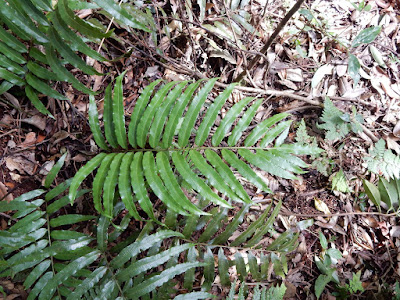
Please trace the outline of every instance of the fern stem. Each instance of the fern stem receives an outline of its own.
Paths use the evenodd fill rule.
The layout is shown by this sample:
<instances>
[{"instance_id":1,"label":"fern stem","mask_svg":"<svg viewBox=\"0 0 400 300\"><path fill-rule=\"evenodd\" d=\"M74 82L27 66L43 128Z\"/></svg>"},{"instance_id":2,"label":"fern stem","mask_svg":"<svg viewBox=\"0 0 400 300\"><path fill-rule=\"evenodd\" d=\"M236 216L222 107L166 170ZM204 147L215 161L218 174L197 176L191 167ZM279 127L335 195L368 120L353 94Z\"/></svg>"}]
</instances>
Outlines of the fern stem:
<instances>
[{"instance_id":1,"label":"fern stem","mask_svg":"<svg viewBox=\"0 0 400 300\"><path fill-rule=\"evenodd\" d=\"M53 245L52 244L51 239L51 233L50 222L49 215L47 212L47 208L48 204L46 201L46 211L47 229L47 237L48 235L49 246ZM56 272L54 266L54 260L52 255L50 255L51 266L53 274L56 275ZM58 286L57 287L57 292L59 299L62 299L61 296Z\"/></svg>"}]
</instances>

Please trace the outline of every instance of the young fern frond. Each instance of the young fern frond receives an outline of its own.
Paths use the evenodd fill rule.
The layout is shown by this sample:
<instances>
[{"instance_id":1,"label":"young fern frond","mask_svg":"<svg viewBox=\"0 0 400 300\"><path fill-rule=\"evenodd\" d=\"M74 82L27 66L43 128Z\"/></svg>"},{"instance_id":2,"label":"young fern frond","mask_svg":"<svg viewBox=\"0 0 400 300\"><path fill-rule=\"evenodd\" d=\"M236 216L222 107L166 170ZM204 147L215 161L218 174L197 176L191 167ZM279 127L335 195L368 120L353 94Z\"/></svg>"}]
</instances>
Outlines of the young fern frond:
<instances>
[{"instance_id":1,"label":"young fern frond","mask_svg":"<svg viewBox=\"0 0 400 300\"><path fill-rule=\"evenodd\" d=\"M281 113L263 121L250 130L249 123L262 101L258 100L241 115L243 110L253 99L245 97L231 108L212 134L212 128L215 124L219 111L231 94L235 85L231 85L218 96L204 113L204 105L217 79L208 80L201 89L201 81L188 84L184 82L169 82L155 91L159 81L154 82L144 89L134 108L127 133L125 126L125 118L122 103L122 81L124 73L117 77L113 94L111 84L107 87L104 99L104 111L103 115L105 138L101 132L94 96L90 97L89 120L95 142L102 149L111 153L100 153L85 166L80 169L72 181L69 196L73 203L78 188L84 179L97 168L93 184L93 192L96 209L111 218L115 192L118 192L132 216L138 217L134 201L138 203L150 218L154 217L148 192L152 191L167 207L182 215L206 215L186 195L201 195L213 203L227 208L231 207L229 202L251 203L250 198L235 174L233 170L246 180L264 192L271 192L262 176L254 172L255 167L274 175L289 179L296 179L295 174L303 174L307 164L295 155L304 155L315 154L322 150L316 147L298 144L284 144L291 121L280 122L289 115ZM228 144L223 140L231 130L233 136L227 140Z\"/></svg>"},{"instance_id":2,"label":"young fern frond","mask_svg":"<svg viewBox=\"0 0 400 300\"><path fill-rule=\"evenodd\" d=\"M12 88L13 86L24 87L27 96L39 112L52 116L40 100L37 94L42 94L57 99L66 100L67 98L53 89L50 82L61 81L69 82L76 89L84 93L92 95L97 94L76 79L64 65L66 63L70 64L88 75L99 74L93 67L87 65L76 53L76 50L98 61L106 61L104 57L88 46L81 37L73 29L91 39L98 39L111 36L112 31L107 33L103 30L93 26L76 16L70 7L68 0L60 0L54 6L47 1L29 0L22 1L10 0L0 0L0 21L3 25L0 29L0 76L3 80L0 85L0 95ZM138 21L124 9L119 6L112 0L95 0L99 8L107 10L118 22L139 30L150 31L145 25ZM42 46L45 51L41 52L38 46Z\"/></svg>"}]
</instances>

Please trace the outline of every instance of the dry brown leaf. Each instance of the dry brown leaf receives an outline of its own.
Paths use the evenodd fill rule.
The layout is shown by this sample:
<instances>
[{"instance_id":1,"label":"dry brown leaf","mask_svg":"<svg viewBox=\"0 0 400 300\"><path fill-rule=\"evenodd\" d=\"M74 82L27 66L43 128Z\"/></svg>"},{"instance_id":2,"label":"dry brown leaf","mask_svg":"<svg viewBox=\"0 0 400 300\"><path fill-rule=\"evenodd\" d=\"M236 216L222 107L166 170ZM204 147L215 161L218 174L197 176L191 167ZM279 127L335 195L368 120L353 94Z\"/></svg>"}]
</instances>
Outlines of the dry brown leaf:
<instances>
[{"instance_id":1,"label":"dry brown leaf","mask_svg":"<svg viewBox=\"0 0 400 300\"><path fill-rule=\"evenodd\" d=\"M328 207L324 202L317 198L314 198L314 204L316 209L326 214L331 214L331 213Z\"/></svg>"},{"instance_id":2,"label":"dry brown leaf","mask_svg":"<svg viewBox=\"0 0 400 300\"><path fill-rule=\"evenodd\" d=\"M21 148L26 148L35 144L37 139L36 138L36 133L34 132L29 132L26 136L24 142L23 142L17 146Z\"/></svg>"},{"instance_id":3,"label":"dry brown leaf","mask_svg":"<svg viewBox=\"0 0 400 300\"><path fill-rule=\"evenodd\" d=\"M6 186L6 185L1 182L0 183L0 200L4 200L8 202L12 201L14 199L12 193L8 194L8 190Z\"/></svg>"},{"instance_id":4,"label":"dry brown leaf","mask_svg":"<svg viewBox=\"0 0 400 300\"><path fill-rule=\"evenodd\" d=\"M38 115L35 115L29 118L21 119L21 122L23 122L34 126L41 130L44 130L46 127L46 118Z\"/></svg>"}]
</instances>

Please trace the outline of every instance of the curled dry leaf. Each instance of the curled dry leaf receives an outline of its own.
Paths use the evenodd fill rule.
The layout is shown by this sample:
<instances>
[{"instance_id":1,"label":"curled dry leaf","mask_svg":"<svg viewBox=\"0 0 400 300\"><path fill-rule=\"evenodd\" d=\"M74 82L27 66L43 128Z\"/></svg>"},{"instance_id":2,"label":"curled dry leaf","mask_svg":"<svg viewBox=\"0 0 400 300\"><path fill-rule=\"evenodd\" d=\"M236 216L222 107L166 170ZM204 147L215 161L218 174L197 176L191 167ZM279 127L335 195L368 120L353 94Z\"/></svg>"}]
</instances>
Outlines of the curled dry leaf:
<instances>
[{"instance_id":1,"label":"curled dry leaf","mask_svg":"<svg viewBox=\"0 0 400 300\"><path fill-rule=\"evenodd\" d=\"M314 198L314 204L316 209L326 214L331 214L331 213L327 205L321 200L317 198Z\"/></svg>"},{"instance_id":2,"label":"curled dry leaf","mask_svg":"<svg viewBox=\"0 0 400 300\"><path fill-rule=\"evenodd\" d=\"M13 195L11 194L12 193L8 194L8 190L6 186L1 181L0 184L0 200L4 200L8 202L9 202L13 200Z\"/></svg>"}]
</instances>

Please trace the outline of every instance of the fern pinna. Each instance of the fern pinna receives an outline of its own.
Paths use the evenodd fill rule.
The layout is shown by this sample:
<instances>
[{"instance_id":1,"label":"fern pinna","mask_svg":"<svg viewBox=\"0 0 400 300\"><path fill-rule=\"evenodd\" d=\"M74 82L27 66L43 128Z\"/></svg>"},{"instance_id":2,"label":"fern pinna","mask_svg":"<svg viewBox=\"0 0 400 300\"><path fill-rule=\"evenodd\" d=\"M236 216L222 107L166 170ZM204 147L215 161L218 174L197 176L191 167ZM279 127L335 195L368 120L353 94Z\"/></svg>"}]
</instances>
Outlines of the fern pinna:
<instances>
[{"instance_id":1,"label":"fern pinna","mask_svg":"<svg viewBox=\"0 0 400 300\"><path fill-rule=\"evenodd\" d=\"M93 181L93 199L96 209L106 216L111 217L117 190L129 213L137 219L141 219L137 211L137 203L150 218L155 219L148 191L152 191L168 208L182 215L203 215L207 214L188 198L198 195L217 205L228 208L232 207L232 202L251 203L250 198L235 174L233 169L244 179L260 190L269 194L270 190L261 175L255 172L256 168L277 176L289 179L296 179L295 174L302 174L307 164L295 155L304 155L320 153L320 148L298 144L284 144L291 121L279 122L289 116L284 112L263 121L250 130L249 125L261 103L262 99L256 100L241 116L242 110L254 99L245 98L234 104L214 131L214 125L220 110L234 89L234 84L227 87L204 112L205 102L217 79L210 79L201 89L202 80L189 84L185 82L170 82L155 90L160 80L153 82L144 89L135 106L126 132L122 87L123 73L116 80L113 93L111 83L105 90L103 116L105 139L101 132L98 114L94 99L90 96L89 119L94 139L99 147L105 151L96 156L77 172L71 184L69 196L72 203L80 185L89 174L98 169Z\"/></svg>"},{"instance_id":2,"label":"fern pinna","mask_svg":"<svg viewBox=\"0 0 400 300\"><path fill-rule=\"evenodd\" d=\"M2 80L0 84L0 95L6 92L14 86L24 87L26 95L39 112L52 116L37 95L42 94L56 99L67 100L67 98L51 87L51 82L66 81L78 90L86 94L96 94L83 84L66 68L64 64L70 64L77 69L89 75L101 74L92 67L86 64L76 52L77 51L99 61L105 61L105 58L86 44L85 40L98 41L102 38L110 37L112 33L97 27L79 18L70 7L72 1L66 0L53 1L45 0L0 0L0 20L1 24L0 31L0 76ZM80 6L90 5L95 8L101 8L117 20L120 24L141 30L150 31L151 26L144 25L112 0L96 0L92 3L81 2ZM135 15L150 24L154 21L142 17L144 13L138 11ZM85 39L78 35L75 31L85 36Z\"/></svg>"}]
</instances>

